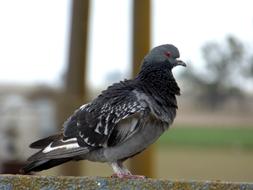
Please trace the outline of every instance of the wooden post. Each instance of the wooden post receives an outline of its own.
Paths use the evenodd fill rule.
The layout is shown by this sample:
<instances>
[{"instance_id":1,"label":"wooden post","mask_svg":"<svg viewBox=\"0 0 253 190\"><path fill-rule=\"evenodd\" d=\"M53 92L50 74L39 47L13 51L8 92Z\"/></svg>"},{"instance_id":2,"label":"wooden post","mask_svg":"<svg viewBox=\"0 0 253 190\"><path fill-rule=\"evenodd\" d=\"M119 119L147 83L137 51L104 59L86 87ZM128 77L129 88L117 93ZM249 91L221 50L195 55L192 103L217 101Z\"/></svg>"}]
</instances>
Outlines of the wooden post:
<instances>
[{"instance_id":1,"label":"wooden post","mask_svg":"<svg viewBox=\"0 0 253 190\"><path fill-rule=\"evenodd\" d=\"M88 28L89 6L89 0L74 0L72 6L72 16L71 35L70 40L69 59L68 68L66 73L65 90L63 94L63 98L60 105L59 110L60 114L59 114L61 125L74 111L76 109L87 100L86 89L86 63L87 41ZM61 175L82 175L81 164L79 163L68 163L62 167Z\"/></svg>"},{"instance_id":2,"label":"wooden post","mask_svg":"<svg viewBox=\"0 0 253 190\"><path fill-rule=\"evenodd\" d=\"M144 57L148 52L150 49L150 0L137 0L133 2L133 57L133 68L132 73L135 77L140 70L140 66L141 62ZM153 162L153 155L154 147L152 146L146 150L142 153L134 158L130 161L131 171L135 174L144 175L150 177L154 177Z\"/></svg>"}]
</instances>

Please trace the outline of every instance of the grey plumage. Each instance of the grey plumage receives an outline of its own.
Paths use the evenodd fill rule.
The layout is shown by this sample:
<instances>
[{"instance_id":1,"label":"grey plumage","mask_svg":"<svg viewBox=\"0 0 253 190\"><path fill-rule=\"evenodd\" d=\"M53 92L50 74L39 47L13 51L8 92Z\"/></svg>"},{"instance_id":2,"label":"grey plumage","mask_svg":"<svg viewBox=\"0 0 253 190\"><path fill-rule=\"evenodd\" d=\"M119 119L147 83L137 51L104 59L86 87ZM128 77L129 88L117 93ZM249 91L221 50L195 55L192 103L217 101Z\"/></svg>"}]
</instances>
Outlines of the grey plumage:
<instances>
[{"instance_id":1,"label":"grey plumage","mask_svg":"<svg viewBox=\"0 0 253 190\"><path fill-rule=\"evenodd\" d=\"M85 159L93 161L104 162L110 162L118 177L131 174L122 164L123 161L139 153L157 140L160 136L172 123L176 115L177 104L176 95L180 95L180 90L171 72L172 68L178 65L186 66L182 61L178 60L179 56L179 51L174 45L166 44L155 48L144 58L140 73L132 80L127 80L116 83L110 86L91 102L82 106L74 112L64 124L62 133L45 138L31 144L30 148L38 148L42 150L28 158L29 164L21 170L25 173L47 169L71 160L81 160Z\"/></svg>"}]
</instances>

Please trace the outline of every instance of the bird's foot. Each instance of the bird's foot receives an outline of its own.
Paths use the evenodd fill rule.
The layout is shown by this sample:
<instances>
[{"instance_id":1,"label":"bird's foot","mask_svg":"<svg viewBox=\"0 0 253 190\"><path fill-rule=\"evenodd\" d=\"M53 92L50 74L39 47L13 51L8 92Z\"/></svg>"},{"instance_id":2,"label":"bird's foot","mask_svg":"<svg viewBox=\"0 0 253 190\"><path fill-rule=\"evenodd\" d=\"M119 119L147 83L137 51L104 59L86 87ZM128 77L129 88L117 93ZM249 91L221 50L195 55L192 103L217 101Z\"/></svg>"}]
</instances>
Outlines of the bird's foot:
<instances>
[{"instance_id":1,"label":"bird's foot","mask_svg":"<svg viewBox=\"0 0 253 190\"><path fill-rule=\"evenodd\" d=\"M114 178L129 179L143 179L147 178L145 176L137 175L132 175L130 171L125 168L122 163L123 162L118 161L116 162L112 162L111 165L115 173L110 177Z\"/></svg>"},{"instance_id":2,"label":"bird's foot","mask_svg":"<svg viewBox=\"0 0 253 190\"><path fill-rule=\"evenodd\" d=\"M146 179L147 177L146 176L138 175L132 175L131 173L127 174L117 173L115 173L110 177L114 178L129 179Z\"/></svg>"}]
</instances>

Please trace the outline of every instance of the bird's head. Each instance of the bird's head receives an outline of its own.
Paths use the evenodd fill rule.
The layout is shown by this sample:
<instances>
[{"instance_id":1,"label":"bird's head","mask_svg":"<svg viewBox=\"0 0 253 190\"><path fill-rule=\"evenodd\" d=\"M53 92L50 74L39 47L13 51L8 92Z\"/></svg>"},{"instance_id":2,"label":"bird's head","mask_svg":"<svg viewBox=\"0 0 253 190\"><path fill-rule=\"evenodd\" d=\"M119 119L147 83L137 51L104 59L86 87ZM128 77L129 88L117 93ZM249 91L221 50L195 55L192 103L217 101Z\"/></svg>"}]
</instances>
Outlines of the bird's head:
<instances>
[{"instance_id":1,"label":"bird's head","mask_svg":"<svg viewBox=\"0 0 253 190\"><path fill-rule=\"evenodd\" d=\"M166 45L161 45L154 48L145 56L144 60L143 67L147 66L151 64L156 64L163 63L167 64L168 68L172 69L173 68L176 66L180 65L182 66L186 66L186 64L182 61L178 59L180 56L179 50L173 45L171 44L164 44Z\"/></svg>"}]
</instances>

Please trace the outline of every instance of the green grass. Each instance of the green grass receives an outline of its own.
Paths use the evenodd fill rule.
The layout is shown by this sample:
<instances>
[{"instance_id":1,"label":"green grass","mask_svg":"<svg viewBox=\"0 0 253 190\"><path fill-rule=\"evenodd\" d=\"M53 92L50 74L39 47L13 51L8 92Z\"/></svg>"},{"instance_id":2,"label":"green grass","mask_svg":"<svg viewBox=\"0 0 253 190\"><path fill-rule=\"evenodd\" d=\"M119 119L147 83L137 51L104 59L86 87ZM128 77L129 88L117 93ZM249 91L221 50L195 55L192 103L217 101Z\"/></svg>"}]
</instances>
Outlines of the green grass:
<instances>
[{"instance_id":1,"label":"green grass","mask_svg":"<svg viewBox=\"0 0 253 190\"><path fill-rule=\"evenodd\" d=\"M161 137L158 141L159 145L178 145L183 146L214 147L236 147L253 149L253 128L238 128L240 127L232 128L221 128L217 127L211 128L210 127L206 128L202 127L203 128L191 127L179 127L175 126L170 129L163 135Z\"/></svg>"}]
</instances>

